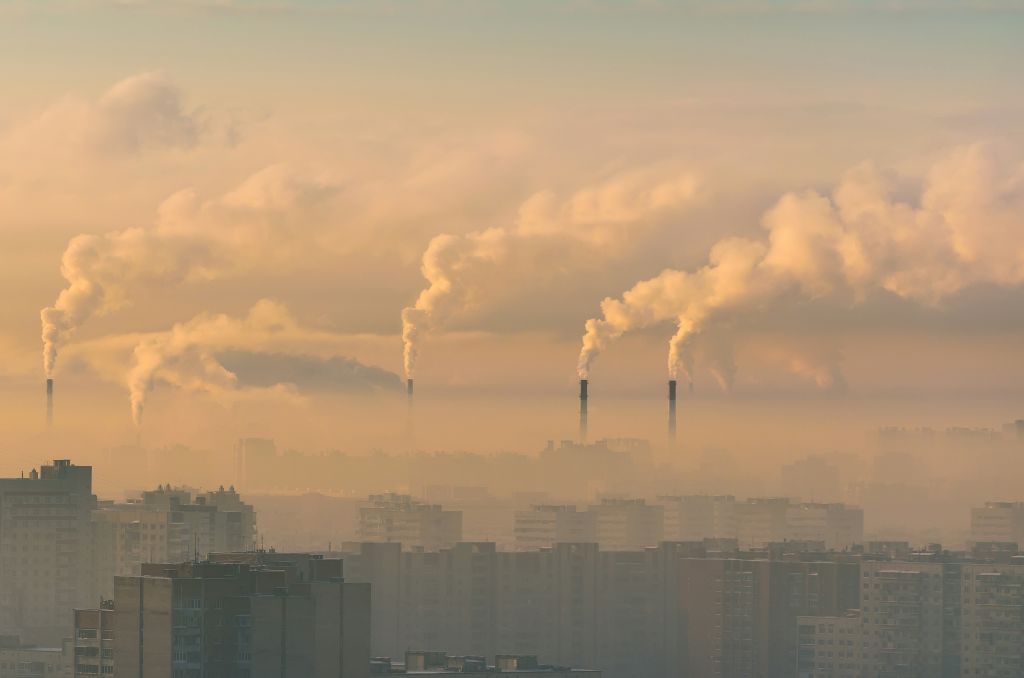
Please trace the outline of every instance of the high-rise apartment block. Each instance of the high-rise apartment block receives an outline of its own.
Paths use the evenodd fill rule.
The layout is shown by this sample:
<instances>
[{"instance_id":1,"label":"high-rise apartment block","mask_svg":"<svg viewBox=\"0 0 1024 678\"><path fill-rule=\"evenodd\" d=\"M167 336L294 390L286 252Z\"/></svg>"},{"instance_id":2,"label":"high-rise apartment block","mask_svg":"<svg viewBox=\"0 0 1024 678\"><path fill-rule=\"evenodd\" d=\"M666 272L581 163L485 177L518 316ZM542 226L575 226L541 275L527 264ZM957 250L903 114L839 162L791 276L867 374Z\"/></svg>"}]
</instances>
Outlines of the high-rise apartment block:
<instances>
[{"instance_id":1,"label":"high-rise apartment block","mask_svg":"<svg viewBox=\"0 0 1024 678\"><path fill-rule=\"evenodd\" d=\"M535 505L529 510L516 511L514 517L514 537L516 550L527 551L550 547L557 543L592 543L598 540L595 513L588 511L578 511L575 505Z\"/></svg>"},{"instance_id":2,"label":"high-rise apartment block","mask_svg":"<svg viewBox=\"0 0 1024 678\"><path fill-rule=\"evenodd\" d=\"M75 678L90 678L94 676L111 676L115 675L114 644L114 604L112 600L104 600L98 609L77 609L73 611L74 627L73 643L74 653L71 675Z\"/></svg>"},{"instance_id":3,"label":"high-rise apartment block","mask_svg":"<svg viewBox=\"0 0 1024 678\"><path fill-rule=\"evenodd\" d=\"M228 678L265 678L284 676L362 678L369 673L369 586L344 582L341 561L307 556L303 554L221 554L214 560L173 565L145 564L142 576L116 578L114 610L115 676L130 678L200 678L207 675Z\"/></svg>"},{"instance_id":4,"label":"high-rise apartment block","mask_svg":"<svg viewBox=\"0 0 1024 678\"><path fill-rule=\"evenodd\" d=\"M181 562L204 557L211 553L241 551L253 548L256 538L255 512L251 506L243 502L233 487L226 490L222 487L215 491L195 494L188 490L161 486L155 490L143 492L141 498L122 503L101 502L92 513L92 531L95 548L94 568L97 594L105 599L113 596L113 577L140 575L142 563Z\"/></svg>"},{"instance_id":5,"label":"high-rise apartment block","mask_svg":"<svg viewBox=\"0 0 1024 678\"><path fill-rule=\"evenodd\" d=\"M360 508L358 520L357 532L361 541L376 542L396 542L409 549L435 550L452 547L462 539L462 511L445 511L440 505L420 503L408 495L387 493L370 497L367 505Z\"/></svg>"},{"instance_id":6,"label":"high-rise apartment block","mask_svg":"<svg viewBox=\"0 0 1024 678\"><path fill-rule=\"evenodd\" d=\"M71 609L95 604L93 569L93 546L89 521L97 499L92 493L92 467L72 465L69 460L56 460L20 478L0 479L0 631L17 634L34 643L58 644L70 634Z\"/></svg>"},{"instance_id":7,"label":"high-rise apartment block","mask_svg":"<svg viewBox=\"0 0 1024 678\"><path fill-rule=\"evenodd\" d=\"M493 543L464 543L436 552L401 552L396 544L350 544L344 557L349 578L370 581L373 591L373 654L394 657L414 649L445 647L460 655L487 657L500 653L535 655L544 664L597 667L613 678L659 678L666 676L790 675L768 672L796 666L798 614L836 614L856 605L858 581L856 563L709 559L702 543L664 543L655 548L606 552L595 544L561 544L535 551L499 552ZM703 673L712 654L718 666L742 667L733 672ZM742 673L744 667L761 673Z\"/></svg>"},{"instance_id":8,"label":"high-rise apartment block","mask_svg":"<svg viewBox=\"0 0 1024 678\"><path fill-rule=\"evenodd\" d=\"M605 550L637 550L658 545L664 538L664 508L659 505L649 505L642 499L604 498L599 504L590 506L589 510L594 516L597 541Z\"/></svg>"},{"instance_id":9,"label":"high-rise apartment block","mask_svg":"<svg viewBox=\"0 0 1024 678\"><path fill-rule=\"evenodd\" d=\"M1024 502L988 502L982 507L971 509L971 542L979 542L1012 543L1017 544L1019 548L1024 548Z\"/></svg>"}]
</instances>

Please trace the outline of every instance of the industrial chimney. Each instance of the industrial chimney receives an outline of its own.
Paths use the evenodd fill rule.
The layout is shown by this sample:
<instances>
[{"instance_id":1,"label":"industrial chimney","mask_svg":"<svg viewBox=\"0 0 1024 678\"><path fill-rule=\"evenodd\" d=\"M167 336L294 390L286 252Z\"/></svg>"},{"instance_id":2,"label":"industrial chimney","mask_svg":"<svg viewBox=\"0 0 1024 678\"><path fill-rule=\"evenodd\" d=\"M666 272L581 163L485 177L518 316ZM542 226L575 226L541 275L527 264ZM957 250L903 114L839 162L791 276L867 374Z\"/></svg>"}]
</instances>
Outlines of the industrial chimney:
<instances>
[{"instance_id":1,"label":"industrial chimney","mask_svg":"<svg viewBox=\"0 0 1024 678\"><path fill-rule=\"evenodd\" d=\"M588 404L588 379L580 379L580 414L579 416L580 442L585 445L587 441L587 426Z\"/></svg>"},{"instance_id":2,"label":"industrial chimney","mask_svg":"<svg viewBox=\"0 0 1024 678\"><path fill-rule=\"evenodd\" d=\"M46 378L46 422L48 428L52 427L53 421L53 378Z\"/></svg>"},{"instance_id":3,"label":"industrial chimney","mask_svg":"<svg viewBox=\"0 0 1024 678\"><path fill-rule=\"evenodd\" d=\"M414 382L412 378L407 378L407 395L411 398L414 392Z\"/></svg>"},{"instance_id":4,"label":"industrial chimney","mask_svg":"<svg viewBox=\"0 0 1024 678\"><path fill-rule=\"evenodd\" d=\"M668 405L669 409L668 414L668 428L669 444L674 446L676 438L676 404L677 382L674 378L668 382Z\"/></svg>"}]
</instances>

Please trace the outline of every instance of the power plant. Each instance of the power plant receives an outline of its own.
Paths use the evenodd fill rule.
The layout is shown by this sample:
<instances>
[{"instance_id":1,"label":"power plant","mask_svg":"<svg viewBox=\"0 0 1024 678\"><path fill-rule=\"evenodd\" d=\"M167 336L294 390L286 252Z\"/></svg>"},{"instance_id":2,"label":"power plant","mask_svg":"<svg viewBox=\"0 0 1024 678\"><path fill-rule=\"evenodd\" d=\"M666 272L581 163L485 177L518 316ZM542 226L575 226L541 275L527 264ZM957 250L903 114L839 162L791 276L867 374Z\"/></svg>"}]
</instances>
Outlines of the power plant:
<instances>
[{"instance_id":1,"label":"power plant","mask_svg":"<svg viewBox=\"0 0 1024 678\"><path fill-rule=\"evenodd\" d=\"M676 408L677 382L674 378L668 381L668 430L669 444L674 446L676 438Z\"/></svg>"},{"instance_id":2,"label":"power plant","mask_svg":"<svg viewBox=\"0 0 1024 678\"><path fill-rule=\"evenodd\" d=\"M53 423L53 378L46 378L46 423L48 428L51 428Z\"/></svg>"},{"instance_id":3,"label":"power plant","mask_svg":"<svg viewBox=\"0 0 1024 678\"><path fill-rule=\"evenodd\" d=\"M587 427L588 405L588 379L580 379L580 403L579 426L579 432L580 442L584 444L587 442Z\"/></svg>"}]
</instances>

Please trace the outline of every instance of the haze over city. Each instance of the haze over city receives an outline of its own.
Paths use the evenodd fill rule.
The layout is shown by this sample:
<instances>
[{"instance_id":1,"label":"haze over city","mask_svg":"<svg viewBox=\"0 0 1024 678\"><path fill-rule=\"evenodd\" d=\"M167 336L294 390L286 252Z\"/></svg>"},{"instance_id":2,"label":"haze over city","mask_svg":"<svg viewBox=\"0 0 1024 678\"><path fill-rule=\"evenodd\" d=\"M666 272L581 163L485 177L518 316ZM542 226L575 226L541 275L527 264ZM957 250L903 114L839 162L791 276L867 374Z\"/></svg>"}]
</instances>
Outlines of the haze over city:
<instances>
[{"instance_id":1,"label":"haze over city","mask_svg":"<svg viewBox=\"0 0 1024 678\"><path fill-rule=\"evenodd\" d=\"M405 541L401 549L424 553L488 543L499 556L592 541L603 550L757 562L823 553L830 566L922 553L974 562L1017 542L988 512L1023 501L1024 405L1024 6L1011 0L526 0L522 1L0 0L0 479L70 483L93 543L120 549L152 512L166 526L181 505L244 525L239 535L199 546L202 530L189 522L171 546L110 564L91 560L85 597L116 601L114 577L145 580L183 562L175 577L206 577L186 567L236 565L231 552L315 554L338 566L288 560L311 581L342 579L392 594L364 543ZM21 600L0 592L0 633L55 646L79 626L59 600L31 624ZM368 633L350 653L361 673L365 652L476 651L475 641L434 648L414 633L381 640ZM433 511L462 513L430 537L375 533L369 523ZM627 655L555 654L525 642L517 651L626 678ZM548 541L523 540L538 512L572 505L580 523ZM644 512L660 526L616 541L600 525L617 510ZM760 676L796 668L795 616L779 657L763 658ZM665 659L629 676L703 675L695 664ZM682 527L711 496L730 526ZM836 593L834 606L799 613L839 618L865 603ZM805 513L828 505L843 527L807 528ZM935 665L916 655L907 665L927 676ZM752 675L738 664L716 675ZM367 629L384 624L375 606Z\"/></svg>"}]
</instances>

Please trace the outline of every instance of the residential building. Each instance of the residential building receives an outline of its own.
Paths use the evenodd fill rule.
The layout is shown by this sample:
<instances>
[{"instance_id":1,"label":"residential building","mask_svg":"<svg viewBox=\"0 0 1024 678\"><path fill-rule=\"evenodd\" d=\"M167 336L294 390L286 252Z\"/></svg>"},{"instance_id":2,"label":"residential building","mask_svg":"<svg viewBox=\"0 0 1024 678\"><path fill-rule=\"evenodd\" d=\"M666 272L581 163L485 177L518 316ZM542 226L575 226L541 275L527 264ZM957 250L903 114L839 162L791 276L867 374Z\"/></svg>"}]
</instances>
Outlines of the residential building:
<instances>
[{"instance_id":1,"label":"residential building","mask_svg":"<svg viewBox=\"0 0 1024 678\"><path fill-rule=\"evenodd\" d=\"M740 548L759 548L769 543L784 541L788 536L788 513L792 503L789 498L750 498L736 505L737 535Z\"/></svg>"},{"instance_id":2,"label":"residential building","mask_svg":"<svg viewBox=\"0 0 1024 678\"><path fill-rule=\"evenodd\" d=\"M68 460L57 460L20 478L0 479L0 631L18 634L27 641L55 646L71 634L71 609L95 604L93 549L90 520L96 499L92 492L92 467L74 465Z\"/></svg>"},{"instance_id":3,"label":"residential building","mask_svg":"<svg viewBox=\"0 0 1024 678\"><path fill-rule=\"evenodd\" d=\"M1015 543L1020 547L1024 548L1024 502L988 502L982 507L971 509L971 542L996 542Z\"/></svg>"},{"instance_id":4,"label":"residential building","mask_svg":"<svg viewBox=\"0 0 1024 678\"><path fill-rule=\"evenodd\" d=\"M798 616L799 640L797 678L862 678L863 663L861 655L862 641L862 627L859 610L852 610L841 616Z\"/></svg>"},{"instance_id":5,"label":"residential building","mask_svg":"<svg viewBox=\"0 0 1024 678\"><path fill-rule=\"evenodd\" d=\"M863 542L864 530L864 517L862 508L847 506L841 503L802 503L786 507L786 539L798 541L822 541L828 550L845 550Z\"/></svg>"},{"instance_id":6,"label":"residential building","mask_svg":"<svg viewBox=\"0 0 1024 678\"><path fill-rule=\"evenodd\" d=\"M462 539L462 511L445 511L440 505L420 503L408 495L388 493L369 497L368 505L360 508L357 529L360 541L401 543L404 549L421 549L429 551L452 547Z\"/></svg>"},{"instance_id":7,"label":"residential building","mask_svg":"<svg viewBox=\"0 0 1024 678\"><path fill-rule=\"evenodd\" d=\"M587 511L578 511L575 505L535 505L529 510L516 511L514 515L514 537L516 551L531 551L543 548L549 548L558 543L589 543L597 541L596 518L594 513Z\"/></svg>"},{"instance_id":8,"label":"residential building","mask_svg":"<svg viewBox=\"0 0 1024 678\"><path fill-rule=\"evenodd\" d=\"M71 677L76 678L83 678L95 676L111 676L115 675L114 644L114 601L105 599L98 609L77 609L73 611L74 625L73 645L74 653Z\"/></svg>"},{"instance_id":9,"label":"residential building","mask_svg":"<svg viewBox=\"0 0 1024 678\"><path fill-rule=\"evenodd\" d=\"M29 645L23 644L18 635L0 635L0 678L64 678L70 675L70 661L72 654L70 645L66 642L56 647Z\"/></svg>"},{"instance_id":10,"label":"residential building","mask_svg":"<svg viewBox=\"0 0 1024 678\"><path fill-rule=\"evenodd\" d=\"M344 582L341 561L302 554L219 554L211 560L173 565L145 564L141 576L116 578L115 585L114 615L116 676L131 678L196 678L211 676L222 678L256 678L286 676L309 678L361 678L369 672L369 586Z\"/></svg>"},{"instance_id":11,"label":"residential building","mask_svg":"<svg viewBox=\"0 0 1024 678\"><path fill-rule=\"evenodd\" d=\"M658 545L664 538L664 508L659 505L649 505L642 499L603 498L599 504L590 506L589 510L594 516L597 540L603 550L637 550Z\"/></svg>"},{"instance_id":12,"label":"residential building","mask_svg":"<svg viewBox=\"0 0 1024 678\"><path fill-rule=\"evenodd\" d=\"M713 496L707 495L694 495L692 496L664 496L657 499L664 509L664 536L666 540L677 541L702 541L706 539L726 539L737 538L737 528L736 503L735 497L728 495Z\"/></svg>"}]
</instances>

